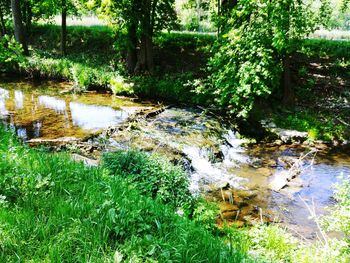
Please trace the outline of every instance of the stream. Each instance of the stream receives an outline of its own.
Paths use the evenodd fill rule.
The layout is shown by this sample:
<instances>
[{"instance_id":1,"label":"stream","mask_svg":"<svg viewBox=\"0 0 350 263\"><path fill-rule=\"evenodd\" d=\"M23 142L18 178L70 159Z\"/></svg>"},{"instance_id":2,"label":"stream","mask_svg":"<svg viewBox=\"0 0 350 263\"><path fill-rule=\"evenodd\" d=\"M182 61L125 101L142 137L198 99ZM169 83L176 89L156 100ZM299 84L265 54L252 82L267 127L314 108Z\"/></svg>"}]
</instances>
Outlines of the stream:
<instances>
[{"instance_id":1,"label":"stream","mask_svg":"<svg viewBox=\"0 0 350 263\"><path fill-rule=\"evenodd\" d=\"M69 92L71 87L69 83L46 82L34 83L26 81L0 80L0 121L15 131L16 135L26 141L61 141L69 143L80 141L90 145L89 152L81 151L80 155L97 160L103 151L134 148L165 155L174 162L182 165L188 172L191 184L190 189L193 195L203 195L207 199L218 203L221 211L217 223L221 225L225 222L241 226L262 221L282 224L294 234L310 239L315 239L318 231L315 223L310 219L306 203L314 208L319 215L325 213L325 207L334 204L332 186L341 174L350 175L350 148L346 145L334 149L322 144L312 146L305 144L253 144L239 137L228 124L223 126L217 118L206 115L202 109L176 106L169 106L158 114L149 118L129 118L140 111L152 109L155 105L149 102L117 97L104 93L91 92L82 94L73 94ZM300 171L295 179L291 180L279 191L271 191L271 182L283 171L287 171L302 156L311 151L316 153L306 157L300 164ZM109 134L97 132L131 121L123 129L119 129Z\"/></svg>"}]
</instances>

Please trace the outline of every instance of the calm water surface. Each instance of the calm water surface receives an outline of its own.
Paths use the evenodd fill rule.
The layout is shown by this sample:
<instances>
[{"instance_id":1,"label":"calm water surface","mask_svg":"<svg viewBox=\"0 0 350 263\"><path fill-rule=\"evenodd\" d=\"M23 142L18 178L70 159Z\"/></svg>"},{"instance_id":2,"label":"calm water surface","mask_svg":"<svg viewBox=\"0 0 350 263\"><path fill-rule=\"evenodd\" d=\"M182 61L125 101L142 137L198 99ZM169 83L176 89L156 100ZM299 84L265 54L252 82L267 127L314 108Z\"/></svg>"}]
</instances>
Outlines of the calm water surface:
<instances>
[{"instance_id":1,"label":"calm water surface","mask_svg":"<svg viewBox=\"0 0 350 263\"><path fill-rule=\"evenodd\" d=\"M28 82L18 82L0 81L0 120L4 123L9 125L16 130L17 135L25 140L35 138L47 138L51 139L63 137L82 137L90 133L119 123L127 118L130 114L147 105L142 103L136 103L129 99L125 98L117 98L108 94L91 93L77 94L64 94L64 90L70 88L70 84L53 82L32 83Z\"/></svg>"}]
</instances>

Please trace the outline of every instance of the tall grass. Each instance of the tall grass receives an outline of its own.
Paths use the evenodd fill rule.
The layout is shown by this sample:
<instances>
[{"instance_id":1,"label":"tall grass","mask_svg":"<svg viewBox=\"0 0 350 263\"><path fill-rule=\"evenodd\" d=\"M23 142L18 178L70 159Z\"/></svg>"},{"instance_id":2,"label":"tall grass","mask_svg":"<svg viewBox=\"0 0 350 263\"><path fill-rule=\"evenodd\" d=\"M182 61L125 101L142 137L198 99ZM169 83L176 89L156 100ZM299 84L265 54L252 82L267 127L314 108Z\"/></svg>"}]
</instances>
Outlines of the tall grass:
<instances>
[{"instance_id":1,"label":"tall grass","mask_svg":"<svg viewBox=\"0 0 350 263\"><path fill-rule=\"evenodd\" d=\"M251 262L243 252L229 248L220 238L213 235L200 225L176 214L174 208L140 193L137 187L116 174L112 176L110 171L104 167L88 168L81 163L72 162L66 154L51 154L44 151L30 149L17 141L11 133L0 126L0 262L112 262L115 255L122 255L126 262L144 262L154 260L161 262L237 262Z\"/></svg>"}]
</instances>

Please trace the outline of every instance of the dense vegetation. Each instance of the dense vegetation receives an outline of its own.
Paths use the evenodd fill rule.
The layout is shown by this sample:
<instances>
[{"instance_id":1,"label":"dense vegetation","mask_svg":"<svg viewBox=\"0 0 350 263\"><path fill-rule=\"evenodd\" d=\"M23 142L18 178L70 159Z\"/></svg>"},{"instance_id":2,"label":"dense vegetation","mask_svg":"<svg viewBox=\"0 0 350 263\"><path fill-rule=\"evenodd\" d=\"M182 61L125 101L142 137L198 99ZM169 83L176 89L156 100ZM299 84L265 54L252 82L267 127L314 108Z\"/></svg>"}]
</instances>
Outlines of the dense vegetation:
<instances>
[{"instance_id":1,"label":"dense vegetation","mask_svg":"<svg viewBox=\"0 0 350 263\"><path fill-rule=\"evenodd\" d=\"M127 262L213 262L316 262L348 262L350 253L347 241L325 240L312 246L300 245L298 240L276 226L257 225L250 229L240 230L233 228L218 230L214 223L216 213L205 213L212 216L205 216L200 212L211 207L197 200L194 206L186 186L186 181L180 168L172 165L163 158L135 151L110 153L106 155L102 167L88 168L82 163L75 163L65 154L52 154L44 150L33 150L17 141L13 134L1 127L0 132L0 190L0 258L2 262L16 262L20 260L39 262L51 261L80 262L120 262L121 258ZM328 229L344 231L349 239L349 183L338 186L336 198L340 201L330 217L322 219ZM250 251L254 254L254 258L246 254ZM192 221L188 218L192 213Z\"/></svg>"},{"instance_id":2,"label":"dense vegetation","mask_svg":"<svg viewBox=\"0 0 350 263\"><path fill-rule=\"evenodd\" d=\"M168 0L41 0L5 0L0 2L0 75L14 74L35 79L50 79L71 81L75 92L99 90L156 101L201 105L209 112L251 130L247 134L264 133L258 121L267 120L278 127L307 132L309 141L321 140L335 144L349 140L350 107L350 41L310 39L310 35L320 28L349 28L349 1L320 0L317 5L312 1L284 0L271 1L267 0L195 0L182 1ZM244 229L216 225L218 210L216 205L194 197L190 193L187 173L160 155L131 150L105 153L99 167L88 167L72 161L68 153L51 153L45 148L31 149L16 139L10 131L0 125L0 262L122 262L246 262L350 262L349 178L343 178L343 183L336 186L335 198L337 202L329 216L315 219L319 224L321 231L341 231L344 238L329 239L325 236L314 244L304 244L278 226L260 224ZM100 17L107 24L91 26L69 26L66 19L71 15L80 16L91 15ZM53 18L60 15L61 25L51 23ZM206 33L174 31L170 30L211 31Z\"/></svg>"},{"instance_id":3,"label":"dense vegetation","mask_svg":"<svg viewBox=\"0 0 350 263\"><path fill-rule=\"evenodd\" d=\"M106 156L104 166L97 168L87 168L82 164L72 162L68 156L63 154L49 154L44 151L32 150L18 142L10 132L1 127L0 166L0 197L0 261L5 262L14 262L21 260L39 262L45 261L86 262L111 262L117 251L131 262L142 262L153 259L162 262L203 262L210 258L216 262L239 262L246 257L242 252L231 249L218 238L213 236L204 227L176 214L175 206L163 204L170 198L178 205L188 201L186 183L184 178L171 178L181 172L159 157L152 157L148 160L146 155L135 152L110 154ZM155 181L146 184L140 172L153 176ZM130 167L128 171L117 168L113 156L120 161L121 165ZM158 188L158 195L152 195L147 189ZM134 161L140 161L140 156L144 162L133 167ZM175 186L180 191L170 194L169 189L175 190ZM127 173L126 180L119 173ZM168 172L168 180L161 176ZM130 185L129 177L133 178Z\"/></svg>"}]
</instances>

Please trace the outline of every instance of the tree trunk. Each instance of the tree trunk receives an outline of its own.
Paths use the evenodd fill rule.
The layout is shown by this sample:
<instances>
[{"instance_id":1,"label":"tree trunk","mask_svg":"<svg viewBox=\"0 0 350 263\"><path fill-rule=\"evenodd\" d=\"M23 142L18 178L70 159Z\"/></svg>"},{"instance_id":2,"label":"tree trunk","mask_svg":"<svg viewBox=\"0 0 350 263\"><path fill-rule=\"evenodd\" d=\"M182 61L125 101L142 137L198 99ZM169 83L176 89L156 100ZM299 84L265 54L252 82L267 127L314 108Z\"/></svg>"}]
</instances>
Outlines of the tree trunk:
<instances>
[{"instance_id":1,"label":"tree trunk","mask_svg":"<svg viewBox=\"0 0 350 263\"><path fill-rule=\"evenodd\" d=\"M1 3L0 6L0 20L1 34L3 37L6 33L6 27L4 19L3 7Z\"/></svg>"},{"instance_id":2,"label":"tree trunk","mask_svg":"<svg viewBox=\"0 0 350 263\"><path fill-rule=\"evenodd\" d=\"M62 55L66 55L66 48L67 30L67 26L66 22L67 18L67 9L66 0L62 0L62 4L61 25L61 53Z\"/></svg>"},{"instance_id":3,"label":"tree trunk","mask_svg":"<svg viewBox=\"0 0 350 263\"><path fill-rule=\"evenodd\" d=\"M136 74L143 71L147 71L152 72L154 68L153 53L153 44L152 37L144 33L141 36L141 40L139 57L137 63L135 70Z\"/></svg>"},{"instance_id":4,"label":"tree trunk","mask_svg":"<svg viewBox=\"0 0 350 263\"><path fill-rule=\"evenodd\" d=\"M128 43L126 61L126 66L129 74L135 73L134 72L137 61L137 39L136 26L137 25L133 24L129 27L128 32Z\"/></svg>"},{"instance_id":5,"label":"tree trunk","mask_svg":"<svg viewBox=\"0 0 350 263\"><path fill-rule=\"evenodd\" d=\"M22 22L21 11L20 4L20 0L11 0L11 6L13 19L14 27L15 39L22 45L24 52L25 55L28 55L28 50L27 41L24 29Z\"/></svg>"},{"instance_id":6,"label":"tree trunk","mask_svg":"<svg viewBox=\"0 0 350 263\"><path fill-rule=\"evenodd\" d=\"M29 35L31 31L32 21L32 9L30 3L30 1L28 0L26 0L25 3L26 16L25 19L26 33Z\"/></svg>"},{"instance_id":7,"label":"tree trunk","mask_svg":"<svg viewBox=\"0 0 350 263\"><path fill-rule=\"evenodd\" d=\"M153 2L149 0L145 0L143 3L142 8L143 13L140 24L141 28L141 38L140 51L138 61L135 70L135 72L147 71L152 72L154 68L153 53L153 38L152 40L155 15L156 6L158 1Z\"/></svg>"},{"instance_id":8,"label":"tree trunk","mask_svg":"<svg viewBox=\"0 0 350 263\"><path fill-rule=\"evenodd\" d=\"M217 3L217 15L220 16L221 12L221 0L218 0ZM217 38L219 38L220 34L220 28L221 30L220 25L221 24L218 24L217 31Z\"/></svg>"},{"instance_id":9,"label":"tree trunk","mask_svg":"<svg viewBox=\"0 0 350 263\"><path fill-rule=\"evenodd\" d=\"M154 67L153 50L153 43L152 36L148 35L147 34L145 38L146 44L146 60L147 70L151 72L153 71Z\"/></svg>"},{"instance_id":10,"label":"tree trunk","mask_svg":"<svg viewBox=\"0 0 350 263\"><path fill-rule=\"evenodd\" d=\"M295 100L294 90L293 90L291 82L290 62L291 59L290 56L286 56L283 60L283 75L282 79L283 91L283 104L286 106L291 106L294 104Z\"/></svg>"}]
</instances>

